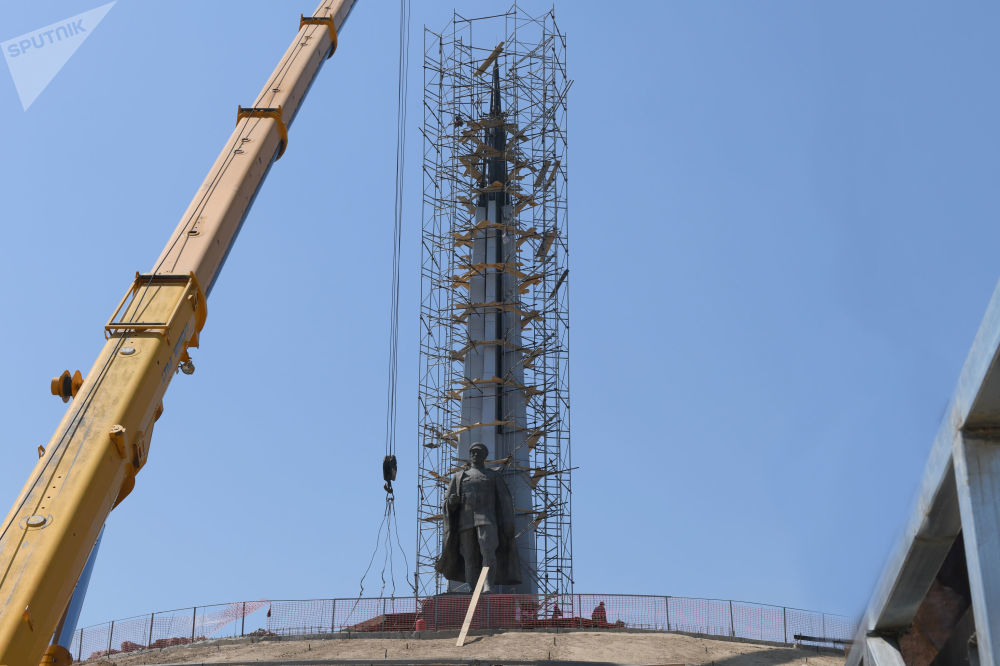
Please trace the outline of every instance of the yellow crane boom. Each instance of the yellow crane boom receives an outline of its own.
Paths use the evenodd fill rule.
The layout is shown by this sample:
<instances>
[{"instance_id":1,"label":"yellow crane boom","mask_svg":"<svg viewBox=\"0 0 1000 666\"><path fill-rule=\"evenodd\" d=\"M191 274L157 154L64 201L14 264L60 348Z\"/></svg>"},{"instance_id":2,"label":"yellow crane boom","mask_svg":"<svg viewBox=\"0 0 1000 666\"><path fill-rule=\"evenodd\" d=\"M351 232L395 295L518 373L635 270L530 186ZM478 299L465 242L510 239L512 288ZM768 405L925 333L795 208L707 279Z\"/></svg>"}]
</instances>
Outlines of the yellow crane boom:
<instances>
[{"instance_id":1,"label":"yellow crane boom","mask_svg":"<svg viewBox=\"0 0 1000 666\"><path fill-rule=\"evenodd\" d=\"M14 504L0 528L0 665L69 664L73 660L65 646L49 645L90 552L110 511L133 490L136 474L146 462L153 425L163 411L162 398L176 370L194 371L186 349L196 345L206 317L206 295L218 274L270 165L283 154L288 142L287 130L324 60L336 49L337 37L355 0L323 0L311 17L301 17L297 34L252 106L237 110L237 125L152 269L136 278L106 326L104 347L81 384L68 377L53 382L53 391L74 398Z\"/></svg>"}]
</instances>

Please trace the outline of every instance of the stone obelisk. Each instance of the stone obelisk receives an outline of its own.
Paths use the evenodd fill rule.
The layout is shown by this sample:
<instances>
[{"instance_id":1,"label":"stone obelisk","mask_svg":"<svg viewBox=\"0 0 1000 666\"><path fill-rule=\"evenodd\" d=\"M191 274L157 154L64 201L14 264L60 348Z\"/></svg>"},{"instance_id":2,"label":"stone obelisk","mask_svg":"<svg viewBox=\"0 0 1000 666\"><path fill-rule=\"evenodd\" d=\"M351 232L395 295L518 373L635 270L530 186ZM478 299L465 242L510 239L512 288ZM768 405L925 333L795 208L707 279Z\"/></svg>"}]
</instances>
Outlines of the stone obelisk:
<instances>
[{"instance_id":1,"label":"stone obelisk","mask_svg":"<svg viewBox=\"0 0 1000 666\"><path fill-rule=\"evenodd\" d=\"M527 388L524 382L524 355L521 338L523 312L520 307L517 221L513 213L509 191L506 147L508 129L501 106L499 66L494 64L491 101L489 115L476 121L482 126L482 143L478 149L482 157L481 179L476 200L474 229L469 266L467 336L461 402L463 431L459 434L458 457L468 461L470 444L479 440L489 448L489 465L502 471L513 498L516 517L517 546L522 566L522 584L499 586L498 592L512 594L537 594L537 559L533 519L530 459L527 443ZM450 591L464 591L465 584L449 583Z\"/></svg>"}]
</instances>

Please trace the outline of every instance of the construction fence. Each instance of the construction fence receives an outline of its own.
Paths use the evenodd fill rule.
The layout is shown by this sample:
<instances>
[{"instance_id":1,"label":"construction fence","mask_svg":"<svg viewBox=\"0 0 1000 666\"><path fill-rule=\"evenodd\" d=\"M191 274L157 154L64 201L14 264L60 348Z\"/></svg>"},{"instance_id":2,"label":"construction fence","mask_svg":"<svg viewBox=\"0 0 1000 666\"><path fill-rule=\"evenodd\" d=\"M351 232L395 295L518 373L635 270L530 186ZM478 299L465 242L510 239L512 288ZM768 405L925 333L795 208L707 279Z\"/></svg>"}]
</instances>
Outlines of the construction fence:
<instances>
[{"instance_id":1,"label":"construction fence","mask_svg":"<svg viewBox=\"0 0 1000 666\"><path fill-rule=\"evenodd\" d=\"M205 640L249 636L278 636L348 632L446 631L460 629L471 601L469 595L445 595L430 597L249 601L164 611L108 622L77 630L69 649L78 661L134 651L184 645ZM605 594L521 595L498 595L482 596L473 617L471 629L568 629L613 630L617 629L675 631L752 640L840 647L852 638L857 623L845 617L785 607L735 601L666 596Z\"/></svg>"}]
</instances>

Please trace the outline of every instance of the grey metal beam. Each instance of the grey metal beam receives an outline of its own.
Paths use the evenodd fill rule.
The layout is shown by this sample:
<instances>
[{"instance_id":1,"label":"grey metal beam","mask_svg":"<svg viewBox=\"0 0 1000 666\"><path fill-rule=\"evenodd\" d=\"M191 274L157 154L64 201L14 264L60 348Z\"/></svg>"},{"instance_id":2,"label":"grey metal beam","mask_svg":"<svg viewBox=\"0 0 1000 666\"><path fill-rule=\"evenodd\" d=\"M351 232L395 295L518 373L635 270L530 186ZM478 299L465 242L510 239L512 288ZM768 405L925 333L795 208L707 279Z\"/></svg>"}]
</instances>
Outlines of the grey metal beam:
<instances>
[{"instance_id":1,"label":"grey metal beam","mask_svg":"<svg viewBox=\"0 0 1000 666\"><path fill-rule=\"evenodd\" d=\"M955 492L955 482L950 459L936 480L938 484L927 496L927 501L918 505L907 531L910 538L905 541L905 551L899 554L899 565L893 568L894 575L880 590L885 599L873 616L874 622L868 629L881 632L892 631L909 625L960 531L961 527L960 513Z\"/></svg>"},{"instance_id":2,"label":"grey metal beam","mask_svg":"<svg viewBox=\"0 0 1000 666\"><path fill-rule=\"evenodd\" d=\"M898 649L886 640L879 637L869 637L864 641L865 651L865 666L905 666L905 663Z\"/></svg>"},{"instance_id":3,"label":"grey metal beam","mask_svg":"<svg viewBox=\"0 0 1000 666\"><path fill-rule=\"evenodd\" d=\"M1000 554L1000 449L1000 440L966 436L956 445L955 462L958 495L961 512L970 587L980 662L993 665L1000 654Z\"/></svg>"},{"instance_id":4,"label":"grey metal beam","mask_svg":"<svg viewBox=\"0 0 1000 666\"><path fill-rule=\"evenodd\" d=\"M992 429L1000 424L1000 290L1000 284L994 292L960 375L950 406L935 438L925 469L916 505L911 512L900 540L892 552L876 586L846 662L847 666L860 665L869 638L882 633L890 633L908 626L965 521L964 510L960 511L953 452L963 443L962 429Z\"/></svg>"}]
</instances>

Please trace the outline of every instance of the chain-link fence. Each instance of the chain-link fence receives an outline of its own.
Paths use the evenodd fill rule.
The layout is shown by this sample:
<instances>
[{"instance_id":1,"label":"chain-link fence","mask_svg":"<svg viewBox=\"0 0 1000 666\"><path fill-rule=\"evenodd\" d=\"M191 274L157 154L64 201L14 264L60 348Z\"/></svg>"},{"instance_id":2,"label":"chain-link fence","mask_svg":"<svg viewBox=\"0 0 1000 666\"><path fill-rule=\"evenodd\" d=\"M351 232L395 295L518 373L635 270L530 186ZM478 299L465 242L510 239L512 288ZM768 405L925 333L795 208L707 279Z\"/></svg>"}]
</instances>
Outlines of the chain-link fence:
<instances>
[{"instance_id":1,"label":"chain-link fence","mask_svg":"<svg viewBox=\"0 0 1000 666\"><path fill-rule=\"evenodd\" d=\"M115 654L180 645L216 638L357 632L458 630L463 622L471 599L464 594L429 597L250 601L165 611L118 620L76 630L70 650L79 661ZM481 597L473 616L471 629L514 629L567 628L602 630L635 629L685 632L762 641L830 646L841 646L852 638L857 623L841 616L770 605L734 601L667 596L602 594L576 594L568 595L490 595Z\"/></svg>"}]
</instances>

